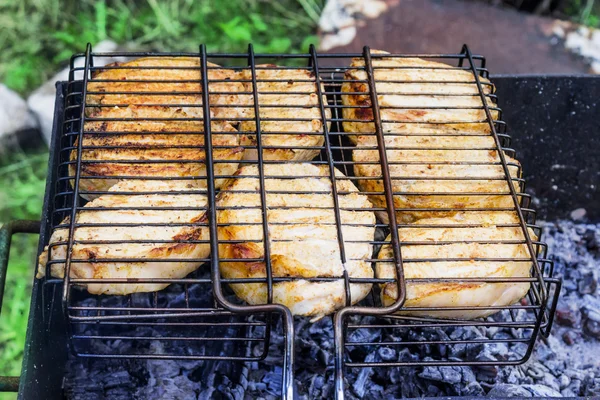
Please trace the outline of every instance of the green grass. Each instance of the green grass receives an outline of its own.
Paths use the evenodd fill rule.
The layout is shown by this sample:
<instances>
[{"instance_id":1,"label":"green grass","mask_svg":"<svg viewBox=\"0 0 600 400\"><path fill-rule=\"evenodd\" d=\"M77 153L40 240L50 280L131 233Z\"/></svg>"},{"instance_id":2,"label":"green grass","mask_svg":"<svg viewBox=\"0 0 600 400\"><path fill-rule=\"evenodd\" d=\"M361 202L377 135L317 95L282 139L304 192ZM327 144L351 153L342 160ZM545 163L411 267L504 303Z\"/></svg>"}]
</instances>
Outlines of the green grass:
<instances>
[{"instance_id":1,"label":"green grass","mask_svg":"<svg viewBox=\"0 0 600 400\"><path fill-rule=\"evenodd\" d=\"M97 43L106 38L121 44L126 42L130 48L170 51L198 51L199 44L205 43L209 51L245 51L249 42L255 43L255 52L292 52L306 50L309 43L316 42L315 32L319 16L325 0L280 0L276 1L258 0L165 0L84 0L80 1L70 0L0 0L0 62L0 80L16 91L25 94L37 87L62 67L73 53L84 51L86 42Z\"/></svg>"},{"instance_id":2,"label":"green grass","mask_svg":"<svg viewBox=\"0 0 600 400\"><path fill-rule=\"evenodd\" d=\"M0 375L20 375L21 362L25 341L25 333L27 325L31 287L35 266L35 258L37 250L37 236L20 234L13 237L2 311L0 318ZM39 219L44 192L47 167L47 153L43 151L30 154L18 152L0 163L0 223L13 219ZM14 399L14 394L0 394L0 399Z\"/></svg>"},{"instance_id":3,"label":"green grass","mask_svg":"<svg viewBox=\"0 0 600 400\"><path fill-rule=\"evenodd\" d=\"M244 52L251 41L257 53L306 51L309 44L317 42L316 27L325 0L137 0L0 0L0 81L25 96L67 65L72 53L84 51L87 42L95 44L104 39L110 39L132 50L144 49L162 51L198 51L199 44L206 43L209 52ZM16 235L13 240L3 309L0 318L0 375L16 375L20 373L29 306L29 296L36 262L37 237L29 235ZM0 159L0 223L15 219L40 219L46 176L47 152L18 152L7 159ZM0 394L0 400L13 399L14 395Z\"/></svg>"},{"instance_id":4,"label":"green grass","mask_svg":"<svg viewBox=\"0 0 600 400\"><path fill-rule=\"evenodd\" d=\"M565 7L565 13L573 18L578 23L596 28L600 28L600 4L594 0L570 0Z\"/></svg>"}]
</instances>

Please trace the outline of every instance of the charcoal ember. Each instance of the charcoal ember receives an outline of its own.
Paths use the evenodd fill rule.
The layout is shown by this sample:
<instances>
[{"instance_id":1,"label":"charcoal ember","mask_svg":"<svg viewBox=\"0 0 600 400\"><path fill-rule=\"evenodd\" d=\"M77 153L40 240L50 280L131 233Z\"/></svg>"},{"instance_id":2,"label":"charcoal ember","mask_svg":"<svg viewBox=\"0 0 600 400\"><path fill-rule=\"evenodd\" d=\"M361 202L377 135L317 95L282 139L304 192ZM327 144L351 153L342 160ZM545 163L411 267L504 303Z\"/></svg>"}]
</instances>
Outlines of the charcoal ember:
<instances>
[{"instance_id":1,"label":"charcoal ember","mask_svg":"<svg viewBox=\"0 0 600 400\"><path fill-rule=\"evenodd\" d=\"M462 378L462 372L461 367L448 366L444 366L438 367L428 366L423 369L423 372L419 373L419 377L426 379L452 384L456 384L461 382Z\"/></svg>"},{"instance_id":2,"label":"charcoal ember","mask_svg":"<svg viewBox=\"0 0 600 400\"><path fill-rule=\"evenodd\" d=\"M583 385L582 384L582 380L578 379L572 378L570 383L567 387L566 390L568 390L574 393L578 396L582 395L583 391L582 390Z\"/></svg>"},{"instance_id":3,"label":"charcoal ember","mask_svg":"<svg viewBox=\"0 0 600 400\"><path fill-rule=\"evenodd\" d=\"M503 360L507 357L509 350L507 343L501 342L493 342L485 345L485 349L491 356L495 356L496 359Z\"/></svg>"},{"instance_id":4,"label":"charcoal ember","mask_svg":"<svg viewBox=\"0 0 600 400\"><path fill-rule=\"evenodd\" d=\"M103 386L106 390L108 389L112 389L120 387L127 387L131 388L136 387L130 375L127 371L117 371L105 376L103 380Z\"/></svg>"},{"instance_id":5,"label":"charcoal ember","mask_svg":"<svg viewBox=\"0 0 600 400\"><path fill-rule=\"evenodd\" d=\"M283 373L281 367L276 367L271 371L267 372L263 378L263 382L266 384L267 392L275 396L280 396L282 390L283 380Z\"/></svg>"},{"instance_id":6,"label":"charcoal ember","mask_svg":"<svg viewBox=\"0 0 600 400\"><path fill-rule=\"evenodd\" d=\"M526 374L534 379L534 380L538 381L543 379L544 375L547 371L547 367L546 369L541 363L531 363L526 371Z\"/></svg>"},{"instance_id":7,"label":"charcoal ember","mask_svg":"<svg viewBox=\"0 0 600 400\"><path fill-rule=\"evenodd\" d=\"M542 381L544 385L558 391L560 390L560 383L558 379L553 375L550 373L545 373Z\"/></svg>"},{"instance_id":8,"label":"charcoal ember","mask_svg":"<svg viewBox=\"0 0 600 400\"><path fill-rule=\"evenodd\" d=\"M587 250L591 252L595 255L598 255L598 251L600 250L600 242L599 238L598 231L590 228L585 231L582 237L585 244Z\"/></svg>"},{"instance_id":9,"label":"charcoal ember","mask_svg":"<svg viewBox=\"0 0 600 400\"><path fill-rule=\"evenodd\" d=\"M571 379L566 375L564 375L564 374L560 376L559 381L559 386L561 390L567 388L570 383L571 383Z\"/></svg>"},{"instance_id":10,"label":"charcoal ember","mask_svg":"<svg viewBox=\"0 0 600 400\"><path fill-rule=\"evenodd\" d=\"M380 329L368 328L362 328L358 329L353 329L348 335L347 343L358 342L376 342L380 341L382 333Z\"/></svg>"},{"instance_id":11,"label":"charcoal ember","mask_svg":"<svg viewBox=\"0 0 600 400\"><path fill-rule=\"evenodd\" d=\"M509 360L516 360L521 358L527 353L528 345L527 343L519 342L515 343L511 343L510 348L511 351L509 355Z\"/></svg>"},{"instance_id":12,"label":"charcoal ember","mask_svg":"<svg viewBox=\"0 0 600 400\"><path fill-rule=\"evenodd\" d=\"M555 391L555 390L542 385L525 385L503 384L497 384L486 394L490 397L498 398L505 397L531 397L535 398L544 397L553 397L560 396L560 392Z\"/></svg>"},{"instance_id":13,"label":"charcoal ember","mask_svg":"<svg viewBox=\"0 0 600 400\"><path fill-rule=\"evenodd\" d=\"M564 299L557 308L555 316L557 323L564 326L573 327L580 327L581 319L581 312L579 307L576 302L577 300L569 298L570 299Z\"/></svg>"},{"instance_id":14,"label":"charcoal ember","mask_svg":"<svg viewBox=\"0 0 600 400\"><path fill-rule=\"evenodd\" d=\"M380 347L378 350L378 354L381 359L382 360L388 362L392 361L396 361L397 357L397 352L394 348L384 347Z\"/></svg>"},{"instance_id":15,"label":"charcoal ember","mask_svg":"<svg viewBox=\"0 0 600 400\"><path fill-rule=\"evenodd\" d=\"M562 336L563 341L568 345L571 346L577 341L580 337L577 333L571 330L567 330L569 331L564 332Z\"/></svg>"},{"instance_id":16,"label":"charcoal ember","mask_svg":"<svg viewBox=\"0 0 600 400\"><path fill-rule=\"evenodd\" d=\"M522 387L526 390L532 395L527 397L541 398L539 397L560 397L560 392L550 387L538 384L533 385L523 385Z\"/></svg>"},{"instance_id":17,"label":"charcoal ember","mask_svg":"<svg viewBox=\"0 0 600 400\"><path fill-rule=\"evenodd\" d=\"M579 293L583 295L588 294L595 294L598 284L598 278L594 270L583 273L581 278L578 282L578 289Z\"/></svg>"},{"instance_id":18,"label":"charcoal ember","mask_svg":"<svg viewBox=\"0 0 600 400\"><path fill-rule=\"evenodd\" d=\"M592 319L588 319L590 320L587 320L584 326L584 332L585 332L589 335L595 338L600 339L600 322L598 322Z\"/></svg>"},{"instance_id":19,"label":"charcoal ember","mask_svg":"<svg viewBox=\"0 0 600 400\"><path fill-rule=\"evenodd\" d=\"M510 384L515 384L522 383L528 380L527 384L533 382L530 378L525 375L521 368L517 367L508 367L499 370L500 379L497 380L503 382Z\"/></svg>"},{"instance_id":20,"label":"charcoal ember","mask_svg":"<svg viewBox=\"0 0 600 400\"><path fill-rule=\"evenodd\" d=\"M476 361L488 363L490 365L479 365L474 367L477 378L477 380L481 381L490 382L494 382L497 377L499 372L499 368L494 364L498 361L493 355L485 351L484 351L476 356Z\"/></svg>"},{"instance_id":21,"label":"charcoal ember","mask_svg":"<svg viewBox=\"0 0 600 400\"><path fill-rule=\"evenodd\" d=\"M382 391L377 388L372 387L369 385L374 385L370 379L370 378L374 371L372 367L361 368L355 381L352 386L353 391L359 398L363 398L367 392L376 391ZM364 362L369 363L382 361L376 351L368 354L365 358Z\"/></svg>"},{"instance_id":22,"label":"charcoal ember","mask_svg":"<svg viewBox=\"0 0 600 400\"><path fill-rule=\"evenodd\" d=\"M565 292L570 293L574 292L578 290L578 282L581 277L579 271L571 269L567 266L558 269L563 269L567 271L564 274L564 278L563 288ZM563 264L557 262L555 265L562 266Z\"/></svg>"}]
</instances>

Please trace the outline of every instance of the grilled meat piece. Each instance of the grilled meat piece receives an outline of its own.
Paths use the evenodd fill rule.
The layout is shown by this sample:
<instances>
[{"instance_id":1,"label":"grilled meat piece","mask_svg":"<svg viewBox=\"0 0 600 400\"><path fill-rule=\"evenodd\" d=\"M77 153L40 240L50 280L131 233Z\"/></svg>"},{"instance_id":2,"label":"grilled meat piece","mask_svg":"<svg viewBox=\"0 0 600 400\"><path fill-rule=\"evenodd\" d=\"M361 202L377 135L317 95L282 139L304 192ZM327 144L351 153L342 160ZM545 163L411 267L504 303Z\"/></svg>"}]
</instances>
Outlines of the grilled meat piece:
<instances>
[{"instance_id":1,"label":"grilled meat piece","mask_svg":"<svg viewBox=\"0 0 600 400\"><path fill-rule=\"evenodd\" d=\"M263 148L263 160L311 160L321 152L319 148L324 143L323 120L314 73L301 69L281 69L274 64L256 65L256 73L259 108L261 139L261 145L268 148ZM241 144L245 146L255 146L245 150L244 159L251 160L257 160L256 124L254 120L242 122L240 129L244 133ZM323 94L322 99L327 120L331 118L331 113L328 107L326 98ZM251 70L243 70L244 80L252 80ZM252 82L245 82L246 92L253 92ZM322 93L326 93L322 84L321 86Z\"/></svg>"},{"instance_id":2,"label":"grilled meat piece","mask_svg":"<svg viewBox=\"0 0 600 400\"><path fill-rule=\"evenodd\" d=\"M406 281L406 300L403 307L483 307L475 310L432 310L408 311L403 308L402 314L460 319L474 319L495 313L499 310L484 307L512 305L525 296L529 289L531 282L460 282L460 278L529 278L532 265L522 228L518 226L503 226L520 222L515 212L487 212L461 212L446 218L421 219L410 225L406 225L398 229L404 274ZM397 279L393 262L393 251L390 243L381 247L376 265L376 276L381 279ZM396 282L382 284L381 298L383 305L390 305L398 298ZM436 282L415 282L411 279L435 278ZM531 240L536 240L534 233L530 230ZM502 260L479 260L485 258Z\"/></svg>"},{"instance_id":3,"label":"grilled meat piece","mask_svg":"<svg viewBox=\"0 0 600 400\"><path fill-rule=\"evenodd\" d=\"M473 208L513 208L514 204L492 136L385 136L386 151L392 186L397 222L408 223L420 218L442 216L438 209L449 209L445 215L450 216L458 210ZM376 207L386 208L385 193L376 138L372 136L359 136L357 144L353 151L354 171L356 176L367 178L358 180L359 189L369 193L369 198ZM518 178L519 161L506 156L512 179ZM384 222L389 223L387 211L376 211L377 216ZM512 180L518 192L521 188L520 182Z\"/></svg>"},{"instance_id":4,"label":"grilled meat piece","mask_svg":"<svg viewBox=\"0 0 600 400\"><path fill-rule=\"evenodd\" d=\"M273 302L288 306L293 314L320 317L331 313L345 304L344 269L353 278L373 278L373 271L369 261L372 251L375 217L370 210L371 206L366 196L362 194L338 171L336 177L346 261L342 264L338 242L331 183L328 168L321 166L300 163L296 164L264 164L267 216L270 239L270 258L273 277L289 277L293 280L273 283ZM219 239L220 271L225 278L266 278L266 268L264 257L262 215L257 165L240 167L238 177L225 185L219 195L218 206ZM267 283L230 284L236 295L251 304L267 304ZM350 284L351 302L356 303L365 297L371 289L371 284ZM339 278L333 281L316 282L303 279L316 277Z\"/></svg>"},{"instance_id":5,"label":"grilled meat piece","mask_svg":"<svg viewBox=\"0 0 600 400\"><path fill-rule=\"evenodd\" d=\"M201 78L199 60L195 58L150 57L104 67L89 81L81 155L80 188L82 197L89 199L95 198L120 180L138 177L173 177L198 176L196 183L199 187L205 187L206 173L205 165ZM211 93L210 97L211 115L215 119L211 124L216 176L229 176L235 171L243 154L238 133L232 124L239 122L250 111L251 97L243 95L243 86L235 72L210 63L208 73ZM71 151L70 176L76 176L77 148ZM226 179L216 179L217 188ZM76 148L79 144L78 137L73 144Z\"/></svg>"},{"instance_id":6,"label":"grilled meat piece","mask_svg":"<svg viewBox=\"0 0 600 400\"><path fill-rule=\"evenodd\" d=\"M105 194L88 203L77 212L71 259L70 276L74 278L99 279L132 279L132 282L114 283L92 283L85 285L90 293L120 295L138 292L150 292L164 289L168 283L142 283L135 280L146 278L178 279L183 278L198 268L209 254L209 235L206 220L207 197L201 193L188 181L127 180L117 183ZM48 262L52 261L50 269L52 277L64 278L70 218L66 218L54 231L48 245L40 256L37 277L41 278L45 275ZM129 261L119 261L115 259L129 259ZM130 241L144 241L136 244ZM162 224L157 227L149 224Z\"/></svg>"},{"instance_id":7,"label":"grilled meat piece","mask_svg":"<svg viewBox=\"0 0 600 400\"><path fill-rule=\"evenodd\" d=\"M490 132L482 102L472 72L445 64L416 58L385 57L372 59L375 83L382 124L383 133L409 134L473 133L477 134ZM346 71L342 91L349 94L341 96L343 105L351 107L342 109L344 131L348 133L351 141L355 143L359 134L374 134L373 114L367 73L364 69L364 58L354 58L350 66L358 68ZM480 77L484 93L489 96L493 91L493 86L488 79ZM389 54L383 51L372 50L372 54ZM492 108L494 119L499 114ZM493 103L488 100L486 105L493 107Z\"/></svg>"}]
</instances>

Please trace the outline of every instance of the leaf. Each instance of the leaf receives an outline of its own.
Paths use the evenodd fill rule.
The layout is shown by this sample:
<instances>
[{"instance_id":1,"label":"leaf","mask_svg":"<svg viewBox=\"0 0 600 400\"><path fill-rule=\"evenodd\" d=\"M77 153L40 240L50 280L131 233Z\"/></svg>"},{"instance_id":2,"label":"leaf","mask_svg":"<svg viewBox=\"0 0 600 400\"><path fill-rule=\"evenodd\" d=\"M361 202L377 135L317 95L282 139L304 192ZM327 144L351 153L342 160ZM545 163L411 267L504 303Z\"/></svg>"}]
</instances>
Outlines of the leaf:
<instances>
[{"instance_id":1,"label":"leaf","mask_svg":"<svg viewBox=\"0 0 600 400\"><path fill-rule=\"evenodd\" d=\"M261 14L252 13L248 15L250 16L249 17L252 22L255 29L260 32L268 31L268 27L262 19L260 15Z\"/></svg>"},{"instance_id":2,"label":"leaf","mask_svg":"<svg viewBox=\"0 0 600 400\"><path fill-rule=\"evenodd\" d=\"M62 51L57 54L53 57L53 62L58 63L62 62L66 60L69 60L73 53L71 50L67 49L63 49Z\"/></svg>"},{"instance_id":3,"label":"leaf","mask_svg":"<svg viewBox=\"0 0 600 400\"><path fill-rule=\"evenodd\" d=\"M225 23L218 24L225 35L232 40L238 42L252 42L252 36L247 24L248 23L243 23L240 16L238 16Z\"/></svg>"},{"instance_id":4,"label":"leaf","mask_svg":"<svg viewBox=\"0 0 600 400\"><path fill-rule=\"evenodd\" d=\"M58 40L67 44L72 45L76 44L77 40L74 35L68 32L64 31L58 31L53 34L54 39Z\"/></svg>"},{"instance_id":5,"label":"leaf","mask_svg":"<svg viewBox=\"0 0 600 400\"><path fill-rule=\"evenodd\" d=\"M273 38L269 43L269 48L270 52L278 53L282 53L285 52L291 47L292 43L290 39L288 38Z\"/></svg>"},{"instance_id":6,"label":"leaf","mask_svg":"<svg viewBox=\"0 0 600 400\"><path fill-rule=\"evenodd\" d=\"M107 35L107 31L106 27L107 23L107 9L105 1L96 1L95 6L96 36L98 40L102 40L106 39Z\"/></svg>"},{"instance_id":7,"label":"leaf","mask_svg":"<svg viewBox=\"0 0 600 400\"><path fill-rule=\"evenodd\" d=\"M320 38L316 35L310 35L306 37L305 37L300 46L300 51L303 52L308 52L310 44L313 44L318 47L319 39Z\"/></svg>"}]
</instances>

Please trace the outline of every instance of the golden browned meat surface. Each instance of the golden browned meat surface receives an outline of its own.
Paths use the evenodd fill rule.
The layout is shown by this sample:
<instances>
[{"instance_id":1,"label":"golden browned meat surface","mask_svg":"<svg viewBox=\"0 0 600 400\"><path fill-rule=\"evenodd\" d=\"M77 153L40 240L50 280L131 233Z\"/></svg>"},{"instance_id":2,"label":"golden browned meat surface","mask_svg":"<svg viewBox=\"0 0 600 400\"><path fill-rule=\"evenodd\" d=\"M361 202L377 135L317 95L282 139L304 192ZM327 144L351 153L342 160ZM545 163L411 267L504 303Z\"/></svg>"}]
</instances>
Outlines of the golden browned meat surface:
<instances>
[{"instance_id":1,"label":"golden browned meat surface","mask_svg":"<svg viewBox=\"0 0 600 400\"><path fill-rule=\"evenodd\" d=\"M441 63L415 58L372 58L377 98L380 109L383 133L388 134L398 134L481 133L490 132L483 106L472 72ZM367 73L364 69L349 69L345 74L345 80L342 86L342 92L352 94L342 95L342 104L351 107L342 109L343 118L349 120L343 122L344 131L348 133L351 141L356 142L356 134L374 134L373 114ZM480 77L485 94L491 94L493 86L487 79ZM356 58L351 62L351 67L364 67L364 59ZM386 52L373 50L371 54L387 54ZM498 113L492 109L492 114L495 118ZM494 104L488 100L487 103L491 108Z\"/></svg>"},{"instance_id":2,"label":"golden browned meat surface","mask_svg":"<svg viewBox=\"0 0 600 400\"><path fill-rule=\"evenodd\" d=\"M398 230L406 285L406 300L403 307L483 307L475 310L438 310L401 311L406 314L448 318L470 319L487 316L498 311L484 307L513 305L525 296L530 286L530 282L460 282L457 278L530 278L531 261L522 228L502 225L519 223L515 212L461 212L447 218L421 219L414 224L402 226ZM381 247L376 266L376 277L383 279L396 279L392 248L389 243ZM381 300L384 305L390 305L398 298L396 282L382 284ZM439 280L435 282L416 282L412 280L425 278ZM531 240L536 240L534 233L530 230ZM488 258L496 260L475 260Z\"/></svg>"},{"instance_id":3,"label":"golden browned meat surface","mask_svg":"<svg viewBox=\"0 0 600 400\"><path fill-rule=\"evenodd\" d=\"M256 65L256 73L262 146L267 147L263 149L263 159L268 160L311 160L318 155L324 142L323 121L314 73L303 69L283 69L272 64ZM242 145L255 147L245 148L244 159L257 160L256 124L253 120L244 122L240 125L240 131L247 132L242 138ZM327 98L323 95L322 100L325 111L325 118L329 120L332 116L327 104ZM242 74L246 80L252 80L252 71L244 70ZM253 91L252 82L245 82L246 92ZM253 108L250 117L255 117ZM320 86L324 94L324 87Z\"/></svg>"},{"instance_id":4,"label":"golden browned meat surface","mask_svg":"<svg viewBox=\"0 0 600 400\"><path fill-rule=\"evenodd\" d=\"M342 277L345 270L351 278L373 278L373 271L370 262L374 232L375 215L370 211L371 206L366 196L361 194L339 171L336 176L340 210L346 262L342 264L337 234L331 183L327 167L299 163L295 164L272 164L264 165L268 229L269 227L272 276L296 278L290 281L278 282L273 285L273 302L288 306L293 314L320 317L333 312L345 304L345 291ZM265 261L256 261L264 258L262 214L259 191L258 169L255 165L241 167L237 173L239 177L224 186L218 199L219 246L220 264L221 274L226 278L264 278L266 274ZM267 300L267 288L265 283L230 284L236 295L251 304L265 304ZM358 302L368 294L371 288L371 284L350 284L352 304ZM341 278L332 281L312 282L302 278ZM237 242L225 244L225 240Z\"/></svg>"},{"instance_id":5,"label":"golden browned meat surface","mask_svg":"<svg viewBox=\"0 0 600 400\"><path fill-rule=\"evenodd\" d=\"M116 283L92 283L85 285L90 293L120 295L138 292L150 292L164 289L169 284L134 282L138 279L149 278L178 279L183 278L200 266L209 254L209 236L206 217L207 198L186 181L148 181L131 180L119 182L110 188L109 192L88 203L77 213L76 222L82 226L75 227L70 274L71 278L100 279L132 279L132 282ZM52 276L61 278L65 276L66 244L69 239L69 217L62 222L63 226L54 230L49 242L39 258L37 278L45 276L47 262L53 261L50 268ZM166 224L163 226L153 226L148 224ZM129 261L118 261L114 259L129 259ZM129 241L143 241L143 243L133 243ZM146 192L161 194L139 194ZM164 208L182 208L174 210Z\"/></svg>"},{"instance_id":6,"label":"golden browned meat surface","mask_svg":"<svg viewBox=\"0 0 600 400\"><path fill-rule=\"evenodd\" d=\"M82 146L80 190L84 192L105 191L121 179L137 177L191 177L200 177L194 181L199 187L205 186L204 132L200 67L197 58L181 58L149 57L110 66L96 73L88 85L86 116ZM232 124L236 124L250 111L251 97L243 94L243 86L235 72L210 63L208 73L211 93L210 97L213 139L213 158L221 162L215 164L215 175L231 175L236 169L243 154L238 133ZM72 150L69 174L74 177L78 151ZM97 197L98 193L83 193L82 197L89 199ZM216 179L217 188L225 179ZM240 107L224 107L228 105L240 105Z\"/></svg>"},{"instance_id":7,"label":"golden browned meat surface","mask_svg":"<svg viewBox=\"0 0 600 400\"><path fill-rule=\"evenodd\" d=\"M514 206L508 185L492 137L488 136L421 136L417 137L405 136L385 136L385 142L398 222L411 222L419 218L443 216L437 209L501 208ZM370 192L369 198L376 207L386 208L384 189L375 136L359 136L356 148L353 151L354 171L357 176L367 178L358 180L361 191ZM519 162L507 156L510 173L513 178L517 177ZM389 222L386 211L380 211L376 213L383 222ZM515 182L515 187L520 190L520 184ZM449 211L445 215L451 215L456 211Z\"/></svg>"}]
</instances>

